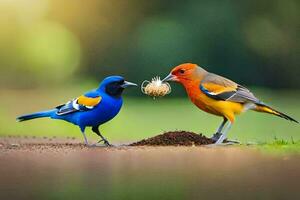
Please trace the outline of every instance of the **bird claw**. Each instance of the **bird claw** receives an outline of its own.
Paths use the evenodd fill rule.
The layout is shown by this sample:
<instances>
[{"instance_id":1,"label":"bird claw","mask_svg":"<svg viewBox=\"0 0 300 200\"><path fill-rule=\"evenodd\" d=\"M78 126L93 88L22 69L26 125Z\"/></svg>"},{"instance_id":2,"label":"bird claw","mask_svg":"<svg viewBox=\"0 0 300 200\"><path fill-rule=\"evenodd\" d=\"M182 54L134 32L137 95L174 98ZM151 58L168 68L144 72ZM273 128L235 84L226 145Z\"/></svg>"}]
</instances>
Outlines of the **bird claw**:
<instances>
[{"instance_id":1,"label":"bird claw","mask_svg":"<svg viewBox=\"0 0 300 200\"><path fill-rule=\"evenodd\" d=\"M109 147L113 147L113 145L108 142L109 141L104 138L103 138L96 143L98 144L102 142L103 142L105 146Z\"/></svg>"},{"instance_id":2,"label":"bird claw","mask_svg":"<svg viewBox=\"0 0 300 200\"><path fill-rule=\"evenodd\" d=\"M111 144L107 141L104 141L104 144L108 147L113 147L115 146Z\"/></svg>"},{"instance_id":3,"label":"bird claw","mask_svg":"<svg viewBox=\"0 0 300 200\"><path fill-rule=\"evenodd\" d=\"M96 144L89 144L86 146L91 147L106 147L106 145L104 144L94 143Z\"/></svg>"},{"instance_id":4,"label":"bird claw","mask_svg":"<svg viewBox=\"0 0 300 200\"><path fill-rule=\"evenodd\" d=\"M91 147L114 147L114 145L110 144L106 139L102 139L100 140L96 143L95 144L91 144L87 143L86 146ZM102 144L100 143L103 142Z\"/></svg>"},{"instance_id":5,"label":"bird claw","mask_svg":"<svg viewBox=\"0 0 300 200\"><path fill-rule=\"evenodd\" d=\"M221 144L217 143L216 143L205 145L207 147L219 147L232 145L236 145L238 143L226 142L224 143L219 143Z\"/></svg>"},{"instance_id":6,"label":"bird claw","mask_svg":"<svg viewBox=\"0 0 300 200\"><path fill-rule=\"evenodd\" d=\"M214 134L213 135L210 139L214 140L213 141L213 142L217 142L218 140L222 135L222 133L217 132Z\"/></svg>"},{"instance_id":7,"label":"bird claw","mask_svg":"<svg viewBox=\"0 0 300 200\"><path fill-rule=\"evenodd\" d=\"M218 132L214 134L213 135L211 138L213 141L215 146L216 145L229 145L240 144L240 141L236 140L230 140L226 138L221 138L225 136L221 133Z\"/></svg>"},{"instance_id":8,"label":"bird claw","mask_svg":"<svg viewBox=\"0 0 300 200\"><path fill-rule=\"evenodd\" d=\"M241 142L237 140L233 140L225 139L224 143L235 144L241 144Z\"/></svg>"},{"instance_id":9,"label":"bird claw","mask_svg":"<svg viewBox=\"0 0 300 200\"><path fill-rule=\"evenodd\" d=\"M86 146L91 147L114 147L114 145L109 144L111 143L106 144L108 143L99 144L101 143L97 143L93 144L89 144Z\"/></svg>"}]
</instances>

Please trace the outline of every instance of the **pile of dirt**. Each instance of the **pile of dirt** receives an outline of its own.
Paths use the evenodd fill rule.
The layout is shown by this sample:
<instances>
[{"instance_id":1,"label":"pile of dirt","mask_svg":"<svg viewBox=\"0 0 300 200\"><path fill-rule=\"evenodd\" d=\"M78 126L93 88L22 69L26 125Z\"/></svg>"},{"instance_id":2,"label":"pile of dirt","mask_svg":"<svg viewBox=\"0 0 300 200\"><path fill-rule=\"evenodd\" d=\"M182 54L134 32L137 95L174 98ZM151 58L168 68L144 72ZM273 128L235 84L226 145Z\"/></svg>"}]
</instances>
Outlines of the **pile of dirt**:
<instances>
[{"instance_id":1,"label":"pile of dirt","mask_svg":"<svg viewBox=\"0 0 300 200\"><path fill-rule=\"evenodd\" d=\"M213 144L213 141L205 136L201 134L193 133L195 132L179 131L169 131L171 132L166 132L160 135L146 139L130 144L129 146L194 146L192 145L198 146L202 145Z\"/></svg>"}]
</instances>

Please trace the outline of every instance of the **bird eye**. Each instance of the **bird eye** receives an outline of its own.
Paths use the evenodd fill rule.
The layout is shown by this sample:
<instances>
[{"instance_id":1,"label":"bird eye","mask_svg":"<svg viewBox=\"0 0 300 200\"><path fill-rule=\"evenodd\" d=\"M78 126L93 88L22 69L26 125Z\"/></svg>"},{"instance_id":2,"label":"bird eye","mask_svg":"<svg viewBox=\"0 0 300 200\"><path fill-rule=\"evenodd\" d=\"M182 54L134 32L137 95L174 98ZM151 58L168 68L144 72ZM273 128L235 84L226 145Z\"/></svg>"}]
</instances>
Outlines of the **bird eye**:
<instances>
[{"instance_id":1,"label":"bird eye","mask_svg":"<svg viewBox=\"0 0 300 200\"><path fill-rule=\"evenodd\" d=\"M185 71L182 69L180 69L179 72L180 74L184 74Z\"/></svg>"}]
</instances>

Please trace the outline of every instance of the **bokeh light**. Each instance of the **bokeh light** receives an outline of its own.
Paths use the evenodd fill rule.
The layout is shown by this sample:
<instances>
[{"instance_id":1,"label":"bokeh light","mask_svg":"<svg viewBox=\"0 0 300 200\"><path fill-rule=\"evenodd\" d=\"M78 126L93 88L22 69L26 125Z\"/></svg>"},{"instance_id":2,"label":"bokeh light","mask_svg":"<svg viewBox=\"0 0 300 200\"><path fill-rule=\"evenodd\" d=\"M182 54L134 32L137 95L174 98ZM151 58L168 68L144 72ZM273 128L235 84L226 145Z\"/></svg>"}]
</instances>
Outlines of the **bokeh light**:
<instances>
[{"instance_id":1,"label":"bokeh light","mask_svg":"<svg viewBox=\"0 0 300 200\"><path fill-rule=\"evenodd\" d=\"M300 44L298 35L299 29L299 14L300 2L295 0L279 1L232 1L190 0L174 3L156 0L150 2L131 0L126 1L113 0L109 1L103 0L96 1L92 0L81 1L65 0L0 0L0 64L1 72L0 85L15 88L25 87L30 88L38 86L58 85L62 83L71 82L75 79L79 82L97 82L107 75L119 74L138 82L156 75L164 76L175 65L185 62L195 62L213 72L227 76L243 84L258 87L285 88L299 88L300 84L299 52ZM255 74L255 78L248 75Z\"/></svg>"},{"instance_id":2,"label":"bokeh light","mask_svg":"<svg viewBox=\"0 0 300 200\"><path fill-rule=\"evenodd\" d=\"M26 65L30 71L30 73L36 74L39 80L48 81L59 81L67 79L70 77L79 65L80 57L80 47L78 39L69 31L63 26L59 24L51 22L43 22L45 23L40 23L37 27L33 27L25 36L23 40L24 41L23 46L24 55L27 62Z\"/></svg>"}]
</instances>

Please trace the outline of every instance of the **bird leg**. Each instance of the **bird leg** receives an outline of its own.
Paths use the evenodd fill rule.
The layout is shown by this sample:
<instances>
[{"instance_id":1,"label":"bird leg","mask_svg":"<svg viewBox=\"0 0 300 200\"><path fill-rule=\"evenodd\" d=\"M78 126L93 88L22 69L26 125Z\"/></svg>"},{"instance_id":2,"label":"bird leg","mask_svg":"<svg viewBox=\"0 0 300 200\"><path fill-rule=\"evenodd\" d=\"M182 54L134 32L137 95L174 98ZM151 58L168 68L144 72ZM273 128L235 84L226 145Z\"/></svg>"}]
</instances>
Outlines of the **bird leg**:
<instances>
[{"instance_id":1,"label":"bird leg","mask_svg":"<svg viewBox=\"0 0 300 200\"><path fill-rule=\"evenodd\" d=\"M92 127L92 131L97 134L97 135L101 137L101 138L98 142L98 143L103 142L105 142L103 143L107 146L112 146L104 136L102 136L99 130L99 127ZM97 146L97 144L94 145Z\"/></svg>"},{"instance_id":2,"label":"bird leg","mask_svg":"<svg viewBox=\"0 0 300 200\"><path fill-rule=\"evenodd\" d=\"M85 132L84 128L81 128L81 131L84 137L84 141L86 146L90 147L94 147L98 145L92 144L89 143L87 138Z\"/></svg>"},{"instance_id":3,"label":"bird leg","mask_svg":"<svg viewBox=\"0 0 300 200\"><path fill-rule=\"evenodd\" d=\"M85 145L87 146L91 146L88 142L86 135L84 131L82 131L82 133L84 137Z\"/></svg>"},{"instance_id":4,"label":"bird leg","mask_svg":"<svg viewBox=\"0 0 300 200\"><path fill-rule=\"evenodd\" d=\"M228 131L229 131L232 125L232 124L233 123L229 122L225 129L222 133L218 140L214 143L218 145L221 144L222 144L225 139L226 139Z\"/></svg>"},{"instance_id":5,"label":"bird leg","mask_svg":"<svg viewBox=\"0 0 300 200\"><path fill-rule=\"evenodd\" d=\"M212 134L214 135L210 138L215 142L219 140L218 139L222 136L222 130L227 122L228 121L225 117L221 124L217 130L215 134Z\"/></svg>"}]
</instances>

